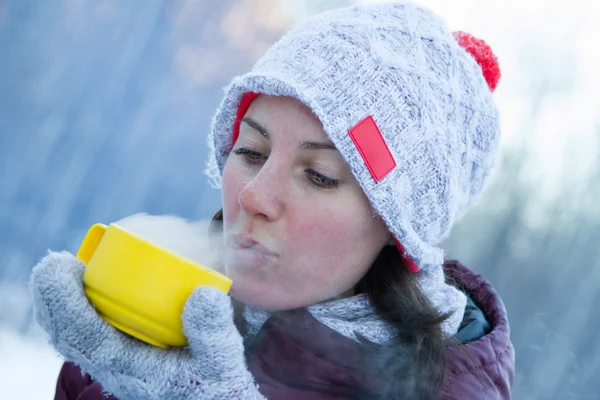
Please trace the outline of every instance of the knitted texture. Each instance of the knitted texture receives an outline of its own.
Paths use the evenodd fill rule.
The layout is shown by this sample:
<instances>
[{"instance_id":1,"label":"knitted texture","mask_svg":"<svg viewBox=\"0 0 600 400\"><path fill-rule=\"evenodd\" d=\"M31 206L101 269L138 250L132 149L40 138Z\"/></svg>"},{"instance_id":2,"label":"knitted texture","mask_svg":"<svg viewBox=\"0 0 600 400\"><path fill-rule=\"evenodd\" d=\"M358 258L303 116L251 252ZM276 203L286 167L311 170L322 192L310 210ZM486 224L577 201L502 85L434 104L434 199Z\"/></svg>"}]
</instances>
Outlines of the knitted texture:
<instances>
[{"instance_id":1,"label":"knitted texture","mask_svg":"<svg viewBox=\"0 0 600 400\"><path fill-rule=\"evenodd\" d=\"M359 294L351 297L331 300L309 306L308 310L315 319L340 334L352 340L358 341L356 333L374 343L380 344L392 338L395 334L395 329L379 317L368 300L365 294ZM445 277L443 271L435 268L428 268L418 275L418 280L423 291L428 294L430 300L441 313L450 313L450 318L442 324L442 329L449 338L457 333L464 316L464 307L461 300L466 299L463 293L444 283ZM250 306L245 306L244 316L248 329L248 335L255 335L270 316L269 311Z\"/></svg>"},{"instance_id":2,"label":"knitted texture","mask_svg":"<svg viewBox=\"0 0 600 400\"><path fill-rule=\"evenodd\" d=\"M306 308L314 318L332 330L354 341L359 342L357 334L376 344L381 344L393 338L396 334L394 327L380 318L372 307L364 293L350 297L333 300L315 304ZM247 327L247 335L255 336L270 316L269 311L246 305L243 314Z\"/></svg>"},{"instance_id":3,"label":"knitted texture","mask_svg":"<svg viewBox=\"0 0 600 400\"><path fill-rule=\"evenodd\" d=\"M421 269L419 281L436 309L456 311L444 329L451 333L458 329L466 301L464 295L444 283L442 268L443 252L437 246L448 234L454 222L464 214L480 194L493 166L500 133L498 112L480 66L470 54L462 48L442 21L429 10L408 2L397 2L392 4L360 5L330 11L313 17L289 32L270 48L250 72L233 79L215 116L208 141L210 150L207 173L216 187L220 186L224 164L232 148L232 136L241 99L247 92L293 97L308 106L321 122L326 133L345 159L374 209L382 218L390 231L403 246L407 254ZM349 134L349 130L369 115L377 125L397 166L377 183Z\"/></svg>"},{"instance_id":4,"label":"knitted texture","mask_svg":"<svg viewBox=\"0 0 600 400\"><path fill-rule=\"evenodd\" d=\"M234 324L230 297L212 287L198 287L186 302L182 317L184 332L190 347L165 350L149 345L119 331L100 318L85 296L83 284L84 264L69 253L50 253L33 269L30 286L36 320L49 336L51 345L68 361L72 361L102 385L105 390L120 399L135 400L171 399L176 400L208 399L219 400L233 399L264 400L245 364L243 341Z\"/></svg>"}]
</instances>

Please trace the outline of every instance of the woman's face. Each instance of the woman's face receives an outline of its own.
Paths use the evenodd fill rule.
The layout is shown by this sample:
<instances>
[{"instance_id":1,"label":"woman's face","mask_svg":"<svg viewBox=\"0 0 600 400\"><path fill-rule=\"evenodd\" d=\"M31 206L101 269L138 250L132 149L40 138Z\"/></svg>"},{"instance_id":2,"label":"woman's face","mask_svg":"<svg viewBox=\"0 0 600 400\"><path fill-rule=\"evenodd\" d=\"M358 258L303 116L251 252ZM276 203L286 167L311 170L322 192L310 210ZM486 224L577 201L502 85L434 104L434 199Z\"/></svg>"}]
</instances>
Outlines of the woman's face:
<instances>
[{"instance_id":1,"label":"woman's face","mask_svg":"<svg viewBox=\"0 0 600 400\"><path fill-rule=\"evenodd\" d=\"M231 296L244 303L272 310L281 310L299 308L336 297L350 295L353 288L366 272L390 236L382 220L374 214L367 199L341 155L328 139L319 121L306 106L292 98L261 95L255 99L242 120L239 137L224 167L223 180L223 200L224 264L226 273L233 281Z\"/></svg>"}]
</instances>

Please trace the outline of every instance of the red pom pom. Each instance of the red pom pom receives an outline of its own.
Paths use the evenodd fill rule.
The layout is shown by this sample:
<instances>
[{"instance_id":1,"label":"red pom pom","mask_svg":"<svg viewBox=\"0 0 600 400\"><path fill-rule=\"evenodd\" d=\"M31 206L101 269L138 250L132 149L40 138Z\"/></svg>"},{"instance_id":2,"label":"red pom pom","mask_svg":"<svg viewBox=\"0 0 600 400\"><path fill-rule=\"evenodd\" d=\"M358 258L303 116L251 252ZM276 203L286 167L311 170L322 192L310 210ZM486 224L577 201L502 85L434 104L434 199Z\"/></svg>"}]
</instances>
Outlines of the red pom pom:
<instances>
[{"instance_id":1,"label":"red pom pom","mask_svg":"<svg viewBox=\"0 0 600 400\"><path fill-rule=\"evenodd\" d=\"M491 48L485 41L479 39L468 33L459 31L453 33L454 37L458 41L459 45L472 55L481 68L485 79L491 91L495 90L501 75L501 73L498 61Z\"/></svg>"}]
</instances>

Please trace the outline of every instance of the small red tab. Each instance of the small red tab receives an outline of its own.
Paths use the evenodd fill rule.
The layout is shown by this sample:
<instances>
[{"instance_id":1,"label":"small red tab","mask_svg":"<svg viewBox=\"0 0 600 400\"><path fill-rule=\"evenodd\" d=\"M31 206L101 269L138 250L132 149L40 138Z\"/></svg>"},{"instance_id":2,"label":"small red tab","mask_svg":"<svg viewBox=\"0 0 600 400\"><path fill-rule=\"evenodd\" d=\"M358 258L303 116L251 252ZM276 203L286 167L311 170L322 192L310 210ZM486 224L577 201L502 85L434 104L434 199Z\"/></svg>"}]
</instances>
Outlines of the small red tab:
<instances>
[{"instance_id":1,"label":"small red tab","mask_svg":"<svg viewBox=\"0 0 600 400\"><path fill-rule=\"evenodd\" d=\"M349 130L349 134L367 166L373 178L378 182L382 180L396 165L396 163L383 137L372 116L368 116L361 121Z\"/></svg>"},{"instance_id":2,"label":"small red tab","mask_svg":"<svg viewBox=\"0 0 600 400\"><path fill-rule=\"evenodd\" d=\"M404 246L394 237L394 240L397 248L401 256L404 260L406 267L412 272L418 272L421 270L420 269L408 255L405 250Z\"/></svg>"}]
</instances>

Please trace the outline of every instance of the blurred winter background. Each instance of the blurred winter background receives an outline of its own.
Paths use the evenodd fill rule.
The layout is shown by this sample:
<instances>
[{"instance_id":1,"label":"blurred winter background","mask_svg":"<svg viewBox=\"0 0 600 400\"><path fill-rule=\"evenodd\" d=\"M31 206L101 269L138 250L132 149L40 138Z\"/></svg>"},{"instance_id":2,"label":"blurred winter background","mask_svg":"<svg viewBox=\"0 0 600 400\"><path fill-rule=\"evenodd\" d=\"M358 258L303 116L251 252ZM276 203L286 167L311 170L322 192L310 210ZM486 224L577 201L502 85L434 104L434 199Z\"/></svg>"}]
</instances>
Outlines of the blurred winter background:
<instances>
[{"instance_id":1,"label":"blurred winter background","mask_svg":"<svg viewBox=\"0 0 600 400\"><path fill-rule=\"evenodd\" d=\"M207 219L219 208L220 192L210 188L202 174L206 153L205 138L224 85L235 74L246 71L265 49L294 23L317 11L352 3L348 0L153 0L119 2L115 0L0 0L0 391L2 398L51 399L60 362L33 321L26 285L31 267L50 249L76 250L88 227L96 222L108 223L138 212L176 214L193 219ZM600 32L600 2L589 0L502 0L420 0L444 16L453 30L467 30L492 44L504 73L495 95L502 112L503 130L502 149L494 177L480 204L458 225L445 245L449 257L455 257L490 278L503 297L511 319L518 371L514 389L514 399L600 399L600 342L597 304L600 300L600 170L600 53L596 42Z\"/></svg>"}]
</instances>

